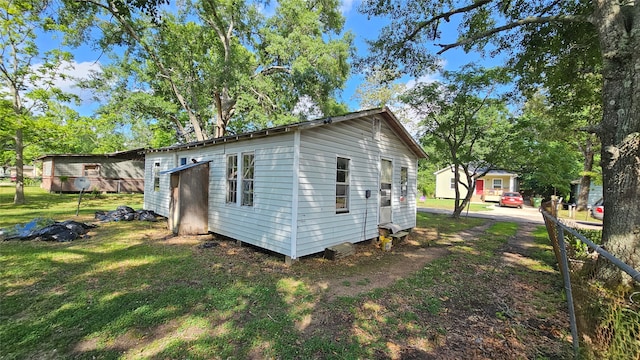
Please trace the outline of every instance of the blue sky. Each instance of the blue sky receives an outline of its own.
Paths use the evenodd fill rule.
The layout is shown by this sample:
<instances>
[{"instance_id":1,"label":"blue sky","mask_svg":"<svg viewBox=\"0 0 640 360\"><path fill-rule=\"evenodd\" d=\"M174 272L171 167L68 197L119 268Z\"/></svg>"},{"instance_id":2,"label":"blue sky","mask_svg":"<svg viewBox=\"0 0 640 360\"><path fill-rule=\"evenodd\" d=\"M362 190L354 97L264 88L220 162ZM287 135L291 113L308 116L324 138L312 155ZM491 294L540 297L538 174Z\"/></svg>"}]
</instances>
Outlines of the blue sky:
<instances>
[{"instance_id":1,"label":"blue sky","mask_svg":"<svg viewBox=\"0 0 640 360\"><path fill-rule=\"evenodd\" d=\"M367 51L366 39L375 39L379 31L385 23L383 19L367 19L367 16L358 12L360 0L344 0L341 9L346 20L344 30L352 32L355 36L355 44L358 55L365 55ZM93 50L88 45L73 50L75 61L75 67L74 76L83 76L93 70L99 70L100 64L108 61L105 55ZM443 54L443 63L446 70L453 70L470 62L481 62L489 66L496 65L499 60L493 59L483 59L477 54L465 54L462 50L452 49ZM350 110L358 110L359 104L352 98L359 84L363 82L363 76L353 73L347 82L344 89L339 94L339 99L345 102L349 105ZM457 36L455 21L445 23L441 26L444 42L452 42ZM79 94L84 101L82 105L76 109L83 115L92 115L98 105L89 101L90 94ZM78 93L78 90L73 88L72 80L58 82L62 90ZM412 82L416 80L404 76L399 82ZM427 74L423 80L437 78L437 74ZM56 42L46 39L41 44L51 44Z\"/></svg>"}]
</instances>

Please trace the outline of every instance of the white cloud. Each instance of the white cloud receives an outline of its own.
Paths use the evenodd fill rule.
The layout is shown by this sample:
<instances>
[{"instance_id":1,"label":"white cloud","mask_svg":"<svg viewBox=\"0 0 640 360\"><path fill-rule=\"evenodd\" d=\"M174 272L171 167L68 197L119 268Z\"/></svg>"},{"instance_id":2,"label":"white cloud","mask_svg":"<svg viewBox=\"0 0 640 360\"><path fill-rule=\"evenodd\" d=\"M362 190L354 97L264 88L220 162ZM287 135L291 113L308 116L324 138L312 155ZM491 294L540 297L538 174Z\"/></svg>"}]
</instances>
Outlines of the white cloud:
<instances>
[{"instance_id":1,"label":"white cloud","mask_svg":"<svg viewBox=\"0 0 640 360\"><path fill-rule=\"evenodd\" d=\"M359 0L343 0L341 6L340 5L340 10L342 14L346 14L350 12L353 7L358 3L359 3Z\"/></svg>"},{"instance_id":2,"label":"white cloud","mask_svg":"<svg viewBox=\"0 0 640 360\"><path fill-rule=\"evenodd\" d=\"M29 88L48 87L54 87L59 89L63 92L73 94L77 96L83 101L91 101L91 94L89 90L79 88L77 85L78 81L88 79L92 74L101 72L101 64L98 62L81 62L79 63L75 62L63 62L56 70L54 74L51 74L40 80L29 84ZM43 64L33 64L32 69L36 72L41 70Z\"/></svg>"},{"instance_id":3,"label":"white cloud","mask_svg":"<svg viewBox=\"0 0 640 360\"><path fill-rule=\"evenodd\" d=\"M405 85L407 89L411 89L415 87L416 85L421 84L429 84L434 82L440 80L440 74L438 73L431 73L418 77L420 78L414 79L410 79Z\"/></svg>"}]
</instances>

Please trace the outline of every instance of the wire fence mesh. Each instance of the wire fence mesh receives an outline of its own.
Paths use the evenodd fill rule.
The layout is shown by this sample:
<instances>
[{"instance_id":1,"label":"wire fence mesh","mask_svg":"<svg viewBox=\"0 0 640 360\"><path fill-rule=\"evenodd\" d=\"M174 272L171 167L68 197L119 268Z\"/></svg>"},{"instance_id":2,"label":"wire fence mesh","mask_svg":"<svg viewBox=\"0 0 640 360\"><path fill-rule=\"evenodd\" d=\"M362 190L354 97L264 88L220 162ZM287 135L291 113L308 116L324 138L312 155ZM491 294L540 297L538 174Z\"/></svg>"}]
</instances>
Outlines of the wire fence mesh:
<instances>
[{"instance_id":1,"label":"wire fence mesh","mask_svg":"<svg viewBox=\"0 0 640 360\"><path fill-rule=\"evenodd\" d=\"M584 273L573 272L570 263L579 263L581 260L569 256L589 249L599 256L603 257L630 276L634 280L636 285L640 285L640 272L609 253L593 241L573 228L564 224L557 217L557 204L553 201L542 204L540 208L564 283L564 288L567 299L573 345L577 358L586 354L580 348L580 341L589 341L592 348L591 354L599 358L640 360L640 292L618 294L584 280ZM578 287L578 296L574 299L574 286Z\"/></svg>"}]
</instances>

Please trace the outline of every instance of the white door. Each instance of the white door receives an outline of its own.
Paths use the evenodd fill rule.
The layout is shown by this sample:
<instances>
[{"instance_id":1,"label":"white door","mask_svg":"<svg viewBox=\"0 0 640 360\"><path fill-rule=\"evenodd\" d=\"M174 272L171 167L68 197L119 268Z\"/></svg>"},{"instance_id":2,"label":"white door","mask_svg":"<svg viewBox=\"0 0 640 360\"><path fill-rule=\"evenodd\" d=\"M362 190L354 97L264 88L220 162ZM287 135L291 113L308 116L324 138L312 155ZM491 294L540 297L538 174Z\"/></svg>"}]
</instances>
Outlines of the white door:
<instances>
[{"instance_id":1,"label":"white door","mask_svg":"<svg viewBox=\"0 0 640 360\"><path fill-rule=\"evenodd\" d=\"M379 208L380 206L379 224L391 223L392 219L392 209L391 205L392 193L393 167L391 160L381 160L380 183L380 201Z\"/></svg>"}]
</instances>

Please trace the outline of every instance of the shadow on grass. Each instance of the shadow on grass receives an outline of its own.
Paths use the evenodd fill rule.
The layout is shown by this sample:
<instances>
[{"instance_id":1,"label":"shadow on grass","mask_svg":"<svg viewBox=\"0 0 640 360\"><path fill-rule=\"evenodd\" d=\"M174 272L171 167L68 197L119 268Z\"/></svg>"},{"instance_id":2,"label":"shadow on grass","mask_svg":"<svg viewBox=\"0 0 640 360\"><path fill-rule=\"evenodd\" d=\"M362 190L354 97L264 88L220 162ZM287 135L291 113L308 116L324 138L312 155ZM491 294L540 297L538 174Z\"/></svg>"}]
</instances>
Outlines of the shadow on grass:
<instances>
[{"instance_id":1,"label":"shadow on grass","mask_svg":"<svg viewBox=\"0 0 640 360\"><path fill-rule=\"evenodd\" d=\"M499 326L503 322L494 319L500 309L490 304L497 290L513 274L503 267L494 266L495 254L513 233L516 226L493 226L476 239L466 240L450 256L439 259L390 287L324 304L305 275L295 277L295 272L268 265L274 258L250 259L240 257L238 248L220 245L209 249L198 249L195 242L167 239L163 223L108 223L100 226L92 239L71 243L12 242L0 244L0 292L2 299L0 334L4 357L8 359L27 358L152 358L272 358L295 359L320 358L387 358L400 354L422 358L435 356L428 346L437 347L451 328L444 313L459 316L467 327L469 317L482 308L484 317ZM452 233L484 223L485 219L467 219L446 225L444 220L433 214L419 214L419 221ZM306 271L343 271L336 262L319 269L309 266ZM413 341L426 344L422 348L406 345ZM466 247L481 255L467 254ZM506 296L504 301L517 301Z\"/></svg>"},{"instance_id":2,"label":"shadow on grass","mask_svg":"<svg viewBox=\"0 0 640 360\"><path fill-rule=\"evenodd\" d=\"M154 239L151 234L163 224L109 223L98 228L99 234L90 240L71 243L15 242L2 244L0 292L2 296L2 323L0 327L0 340L5 358L77 358L81 359L133 357L156 358L274 358L312 358L327 351L341 353L346 346L361 355L364 348L351 342L340 343L321 335L307 337L312 340L304 346L296 322L313 310L314 297L301 285L289 291L281 284L283 278L259 271L255 266L241 267L230 261L227 254L197 248L191 244L170 244ZM300 309L293 311L297 304L302 304Z\"/></svg>"},{"instance_id":3,"label":"shadow on grass","mask_svg":"<svg viewBox=\"0 0 640 360\"><path fill-rule=\"evenodd\" d=\"M13 205L15 188L0 187L0 228L8 227L28 222L38 217L46 217L58 220L74 219L78 206L79 194L60 194L50 193L40 188L25 188L25 197L26 203L22 205ZM83 194L79 210L79 216L87 218L93 218L94 213L99 210L115 210L114 204L127 205L136 209L142 208L143 194L108 194L96 196L92 193Z\"/></svg>"}]
</instances>

